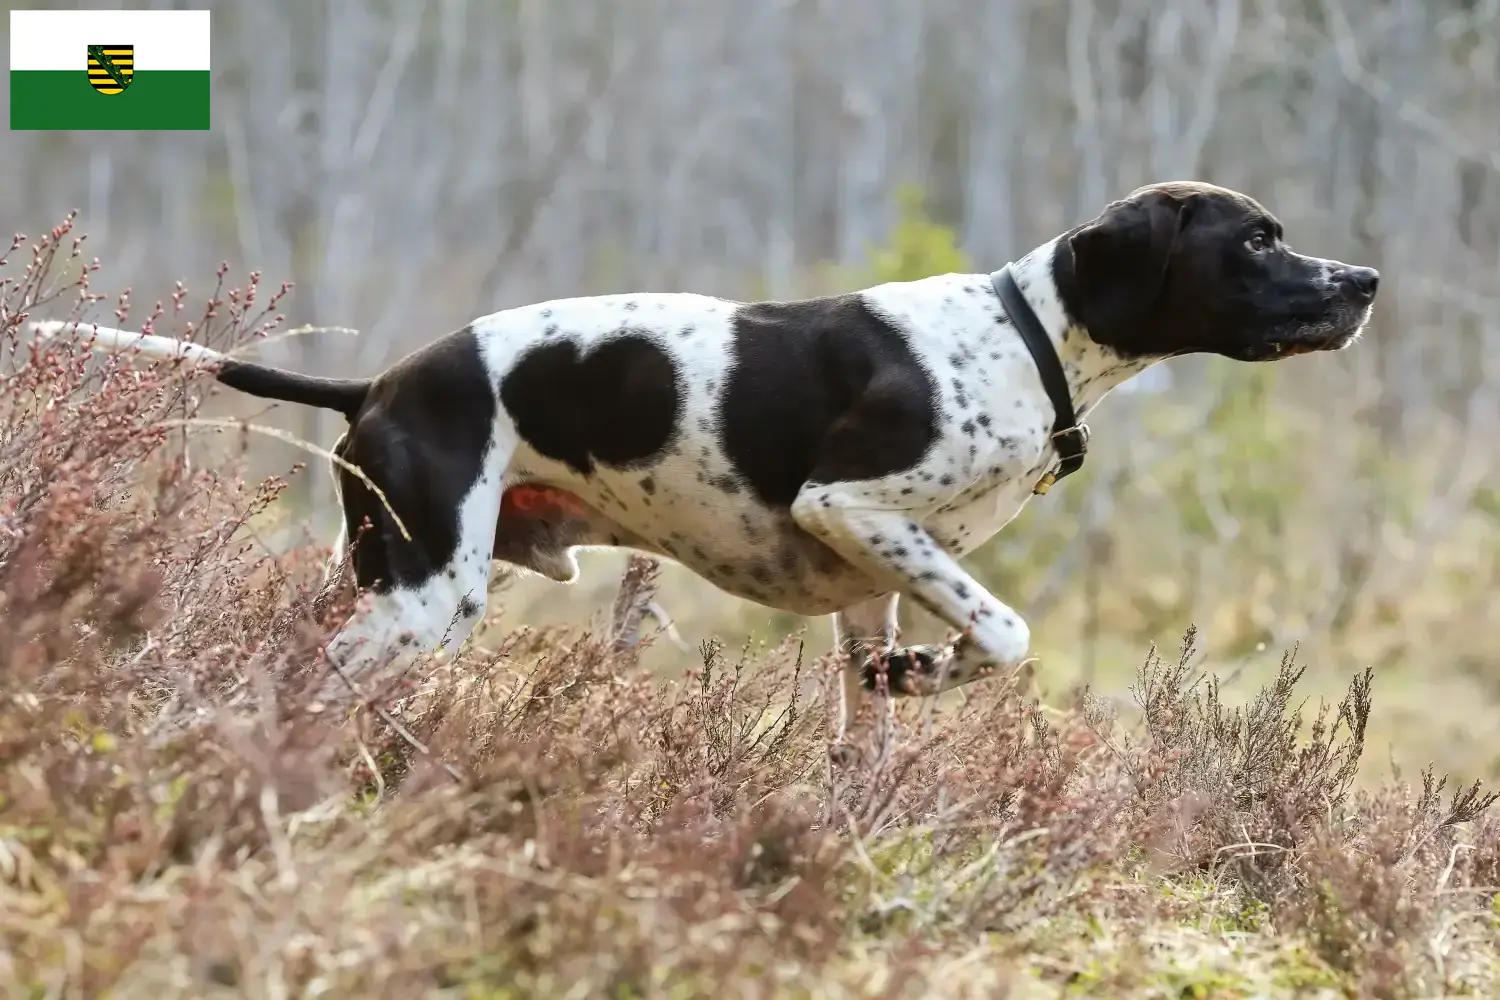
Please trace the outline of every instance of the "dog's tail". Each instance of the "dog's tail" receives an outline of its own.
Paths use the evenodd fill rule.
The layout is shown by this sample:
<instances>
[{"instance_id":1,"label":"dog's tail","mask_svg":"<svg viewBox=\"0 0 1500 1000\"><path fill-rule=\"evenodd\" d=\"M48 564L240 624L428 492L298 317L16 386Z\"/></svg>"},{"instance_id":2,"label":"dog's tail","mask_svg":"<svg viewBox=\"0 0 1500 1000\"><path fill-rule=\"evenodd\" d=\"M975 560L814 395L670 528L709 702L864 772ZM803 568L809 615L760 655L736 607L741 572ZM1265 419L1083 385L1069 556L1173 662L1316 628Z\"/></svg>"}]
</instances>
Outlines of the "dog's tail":
<instances>
[{"instance_id":1,"label":"dog's tail","mask_svg":"<svg viewBox=\"0 0 1500 1000\"><path fill-rule=\"evenodd\" d=\"M370 379L330 379L305 375L273 367L234 360L227 355L203 346L162 336L134 333L83 323L60 321L41 321L30 324L33 336L40 340L50 339L70 329L87 345L111 353L135 352L149 358L182 359L216 369L213 373L219 382L250 395L334 410L352 419L362 407L371 386Z\"/></svg>"}]
</instances>

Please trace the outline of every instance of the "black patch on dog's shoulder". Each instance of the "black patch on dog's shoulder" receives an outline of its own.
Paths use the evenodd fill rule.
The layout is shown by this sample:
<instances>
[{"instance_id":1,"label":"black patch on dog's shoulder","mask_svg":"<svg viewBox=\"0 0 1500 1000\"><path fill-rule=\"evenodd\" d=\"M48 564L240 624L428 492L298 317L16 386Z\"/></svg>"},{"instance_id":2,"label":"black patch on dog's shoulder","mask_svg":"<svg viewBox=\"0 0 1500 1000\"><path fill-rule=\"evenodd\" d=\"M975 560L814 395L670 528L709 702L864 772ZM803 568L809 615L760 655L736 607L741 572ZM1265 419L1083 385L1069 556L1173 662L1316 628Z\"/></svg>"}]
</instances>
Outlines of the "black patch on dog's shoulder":
<instances>
[{"instance_id":1,"label":"black patch on dog's shoulder","mask_svg":"<svg viewBox=\"0 0 1500 1000\"><path fill-rule=\"evenodd\" d=\"M528 349L501 381L500 398L520 434L540 455L564 463L583 476L592 473L596 463L617 468L635 467L660 456L674 435L682 408L682 387L672 358L648 337L628 332L600 342L585 353L574 339L543 344Z\"/></svg>"},{"instance_id":2,"label":"black patch on dog's shoulder","mask_svg":"<svg viewBox=\"0 0 1500 1000\"><path fill-rule=\"evenodd\" d=\"M412 538L405 538L387 508L363 481L342 467L338 469L346 523L351 540L360 535L351 552L358 586L382 592L423 583L455 557L459 539L458 508L480 474L495 420L495 399L473 329L464 327L408 355L373 381L368 397L335 452L346 461L357 466L379 487ZM360 534L359 525L367 518L372 528Z\"/></svg>"},{"instance_id":3,"label":"black patch on dog's shoulder","mask_svg":"<svg viewBox=\"0 0 1500 1000\"><path fill-rule=\"evenodd\" d=\"M901 331L874 314L858 294L849 294L794 302L749 304L735 313L731 363L720 404L719 438L726 456L757 498L768 505L788 507L806 482L826 483L884 477L912 467L926 452L936 436L937 387Z\"/></svg>"}]
</instances>

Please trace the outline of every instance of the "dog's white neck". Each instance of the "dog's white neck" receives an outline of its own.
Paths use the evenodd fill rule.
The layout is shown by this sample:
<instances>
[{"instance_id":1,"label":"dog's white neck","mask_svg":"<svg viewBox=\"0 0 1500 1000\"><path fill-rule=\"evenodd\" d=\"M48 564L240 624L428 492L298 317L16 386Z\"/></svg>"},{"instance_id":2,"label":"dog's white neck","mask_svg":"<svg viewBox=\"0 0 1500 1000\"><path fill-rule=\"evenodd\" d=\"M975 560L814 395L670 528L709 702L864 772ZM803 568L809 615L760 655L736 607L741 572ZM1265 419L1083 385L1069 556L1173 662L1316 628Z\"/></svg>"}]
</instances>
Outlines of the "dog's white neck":
<instances>
[{"instance_id":1,"label":"dog's white neck","mask_svg":"<svg viewBox=\"0 0 1500 1000\"><path fill-rule=\"evenodd\" d=\"M1153 357L1127 359L1112 349L1096 343L1089 335L1066 311L1053 276L1053 260L1058 240L1053 238L1010 265L1018 286L1052 341L1066 375L1077 417L1080 421L1108 392L1161 359Z\"/></svg>"}]
</instances>

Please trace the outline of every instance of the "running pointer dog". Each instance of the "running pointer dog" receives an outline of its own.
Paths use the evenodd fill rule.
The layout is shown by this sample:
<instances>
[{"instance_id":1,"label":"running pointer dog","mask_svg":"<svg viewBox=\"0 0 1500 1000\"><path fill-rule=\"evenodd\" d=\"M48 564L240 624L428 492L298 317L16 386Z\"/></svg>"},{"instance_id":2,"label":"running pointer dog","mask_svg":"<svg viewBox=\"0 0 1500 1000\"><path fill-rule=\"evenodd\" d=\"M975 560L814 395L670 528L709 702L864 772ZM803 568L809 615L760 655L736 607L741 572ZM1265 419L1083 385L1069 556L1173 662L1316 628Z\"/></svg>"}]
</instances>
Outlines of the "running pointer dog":
<instances>
[{"instance_id":1,"label":"running pointer dog","mask_svg":"<svg viewBox=\"0 0 1500 1000\"><path fill-rule=\"evenodd\" d=\"M339 547L369 524L351 552L356 582L372 599L330 644L328 654L353 674L397 652L461 644L484 612L492 559L565 583L576 579L578 547L623 546L675 560L730 594L801 615L832 615L836 644L853 655L843 672L840 735L882 672L893 695L931 694L1025 662L1031 637L1025 620L970 575L958 561L1013 519L1029 499L1081 465L1087 433L1077 424L1112 388L1161 359L1200 352L1256 362L1350 346L1371 316L1377 271L1292 252L1273 214L1244 194L1202 183L1174 182L1143 187L995 274L950 274L802 301L741 303L689 293L619 294L549 301L490 314L417 350L374 378L324 379L242 362L182 341L80 326L98 348L201 361L222 383L252 395L337 410L350 422L333 451L377 483L410 535L406 539L383 502L345 468L333 469L345 521ZM959 636L946 646L896 646L898 596L906 595L947 623ZM64 331L55 321L33 327L44 337Z\"/></svg>"}]
</instances>

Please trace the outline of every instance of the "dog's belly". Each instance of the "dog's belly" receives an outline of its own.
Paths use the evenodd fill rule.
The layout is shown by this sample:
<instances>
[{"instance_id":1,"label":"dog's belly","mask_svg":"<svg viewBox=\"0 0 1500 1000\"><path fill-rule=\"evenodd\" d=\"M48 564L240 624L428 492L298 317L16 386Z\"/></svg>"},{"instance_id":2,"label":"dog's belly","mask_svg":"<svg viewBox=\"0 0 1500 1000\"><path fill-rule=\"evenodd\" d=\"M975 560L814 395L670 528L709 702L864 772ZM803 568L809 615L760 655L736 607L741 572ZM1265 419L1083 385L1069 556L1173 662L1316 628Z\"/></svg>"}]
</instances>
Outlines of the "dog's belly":
<instances>
[{"instance_id":1,"label":"dog's belly","mask_svg":"<svg viewBox=\"0 0 1500 1000\"><path fill-rule=\"evenodd\" d=\"M572 579L572 560L560 551L575 547L622 546L669 558L728 594L805 617L828 614L880 595L883 588L796 524L787 509L763 506L747 495L699 481L698 469L672 469L670 462L643 473L598 469L594 476L580 477L555 469L519 472L503 504L495 556L559 580Z\"/></svg>"},{"instance_id":2,"label":"dog's belly","mask_svg":"<svg viewBox=\"0 0 1500 1000\"><path fill-rule=\"evenodd\" d=\"M662 552L727 593L776 609L807 616L828 614L879 595L882 587L795 523L789 511L763 508L753 504L726 504L722 500L713 507L694 510L674 522L656 542Z\"/></svg>"}]
</instances>

